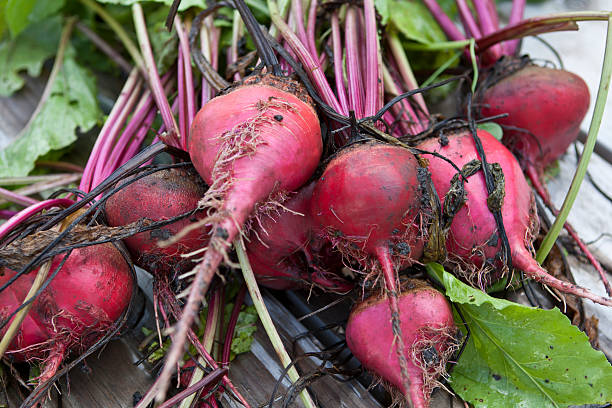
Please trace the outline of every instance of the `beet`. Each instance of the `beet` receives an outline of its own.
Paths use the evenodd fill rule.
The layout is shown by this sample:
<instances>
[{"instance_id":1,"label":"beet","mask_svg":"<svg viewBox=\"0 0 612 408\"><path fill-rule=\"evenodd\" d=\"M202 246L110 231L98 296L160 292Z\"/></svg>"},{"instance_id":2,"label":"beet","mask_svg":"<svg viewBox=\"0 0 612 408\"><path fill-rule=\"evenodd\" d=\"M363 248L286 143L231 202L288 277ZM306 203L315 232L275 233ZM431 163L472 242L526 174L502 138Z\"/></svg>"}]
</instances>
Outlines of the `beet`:
<instances>
[{"instance_id":1,"label":"beet","mask_svg":"<svg viewBox=\"0 0 612 408\"><path fill-rule=\"evenodd\" d=\"M612 300L594 294L582 287L559 280L548 274L533 258L533 241L539 230L539 224L533 195L525 179L517 160L507 148L490 134L482 130L477 130L489 165L498 164L504 175L504 189L505 195L501 209L503 221L511 252L513 266L526 273L530 278L568 293L587 298L595 302L612 306ZM467 178L465 185L466 201L462 208L456 213L452 221L446 243L449 261L454 263L463 276L469 281L482 287L499 277L503 266L501 262L501 237L487 201L488 194L482 170ZM459 168L479 158L472 135L469 131L465 130L447 135L445 146L435 139L430 139L417 146L424 150L438 152L455 163ZM436 157L431 157L429 168L434 185L441 201L444 205L445 196L451 187L451 180L457 171L447 162ZM488 276L492 272L494 276Z\"/></svg>"},{"instance_id":2,"label":"beet","mask_svg":"<svg viewBox=\"0 0 612 408\"><path fill-rule=\"evenodd\" d=\"M156 221L170 219L198 208L198 203L206 191L206 185L192 167L181 167L162 170L141 178L122 188L108 199L105 204L106 217L110 226L125 225L144 218ZM132 255L135 264L158 276L181 273L194 266L194 262L190 259L181 256L205 247L208 242L208 230L204 227L195 228L167 247L161 248L158 243L169 239L199 220L205 218L205 211L199 211L192 215L157 229L140 233L125 239L124 242Z\"/></svg>"},{"instance_id":3,"label":"beet","mask_svg":"<svg viewBox=\"0 0 612 408\"><path fill-rule=\"evenodd\" d=\"M438 378L446 373L445 364L458 347L455 338L457 330L453 320L450 304L442 294L424 282L414 279L408 279L404 284L398 300L402 334L406 347L405 356L410 383L409 390L405 389L401 374L399 358L392 350L396 341L396 334L392 327L392 320L386 297L374 296L355 306L351 312L346 329L346 339L348 347L363 366L380 378L401 390L404 394L408 393L415 408L427 407L430 394L434 387L439 385Z\"/></svg>"},{"instance_id":4,"label":"beet","mask_svg":"<svg viewBox=\"0 0 612 408\"><path fill-rule=\"evenodd\" d=\"M211 209L210 222L212 226L211 240L201 262L195 267L195 274L181 320L177 323L175 337L159 379L162 389L167 385L175 365L182 354L188 331L197 313L198 308L219 265L227 254L227 250L238 235L258 204L262 205L279 200L288 192L297 190L310 178L317 166L322 153L322 141L319 121L310 99L304 88L298 82L268 74L251 76L228 92L209 101L198 113L193 121L188 140L188 151L195 167L201 176L211 186L200 204ZM162 398L163 391L156 398Z\"/></svg>"},{"instance_id":5,"label":"beet","mask_svg":"<svg viewBox=\"0 0 612 408\"><path fill-rule=\"evenodd\" d=\"M368 277L383 276L386 289L392 294L388 299L395 326L399 325L399 311L397 301L397 272L399 268L410 265L418 260L423 253L424 243L423 231L426 214L422 207L423 195L419 179L419 166L414 155L405 148L380 143L369 142L352 145L342 150L327 165L314 190L311 207L311 214L326 236L346 258L358 263L369 272ZM396 344L404 381L408 379L402 339L400 334ZM406 382L405 390L409 388Z\"/></svg>"},{"instance_id":6,"label":"beet","mask_svg":"<svg viewBox=\"0 0 612 408\"><path fill-rule=\"evenodd\" d=\"M491 116L508 113L507 117L494 120L504 126L503 143L515 153L527 171L530 178L535 183L541 182L541 175L544 168L563 155L572 142L576 140L583 120L589 107L590 97L588 86L579 76L564 70L528 65L506 77L485 90L480 102L482 106L481 111L482 116Z\"/></svg>"},{"instance_id":7,"label":"beet","mask_svg":"<svg viewBox=\"0 0 612 408\"><path fill-rule=\"evenodd\" d=\"M245 247L254 273L259 283L264 286L281 290L302 288L314 285L328 291L348 292L353 286L332 272L341 268L342 262L337 252L329 251L330 245L316 234L309 211L310 201L315 184L312 183L302 189L275 211L259 214L249 235L250 241Z\"/></svg>"},{"instance_id":8,"label":"beet","mask_svg":"<svg viewBox=\"0 0 612 408\"><path fill-rule=\"evenodd\" d=\"M107 333L126 310L129 304L135 283L131 267L118 249L113 244L108 243L74 249L56 276L36 300L7 351L7 355L11 355L18 361L43 362L40 384L52 378L62 362L71 353L82 353ZM32 271L18 279L0 294L0 315L3 321L23 302L35 278L37 271ZM3 267L0 271L0 284L4 284L15 275L15 271ZM50 274L58 267L65 255L53 257ZM2 330L3 336L9 325Z\"/></svg>"}]
</instances>

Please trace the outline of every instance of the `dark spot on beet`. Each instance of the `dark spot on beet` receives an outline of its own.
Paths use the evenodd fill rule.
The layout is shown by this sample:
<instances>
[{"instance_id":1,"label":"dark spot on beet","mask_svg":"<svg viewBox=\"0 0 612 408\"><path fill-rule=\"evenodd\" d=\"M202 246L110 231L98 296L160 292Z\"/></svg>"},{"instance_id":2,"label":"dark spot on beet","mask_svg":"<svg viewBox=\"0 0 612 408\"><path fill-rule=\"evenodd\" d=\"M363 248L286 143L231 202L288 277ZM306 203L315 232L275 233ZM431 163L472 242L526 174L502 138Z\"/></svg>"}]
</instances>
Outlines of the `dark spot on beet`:
<instances>
[{"instance_id":1,"label":"dark spot on beet","mask_svg":"<svg viewBox=\"0 0 612 408\"><path fill-rule=\"evenodd\" d=\"M400 230L399 232L399 229L396 228L392 230L392 234L395 235L399 234Z\"/></svg>"},{"instance_id":2,"label":"dark spot on beet","mask_svg":"<svg viewBox=\"0 0 612 408\"><path fill-rule=\"evenodd\" d=\"M430 346L422 351L422 356L423 360L427 366L436 365L439 361L439 356L437 351L434 346Z\"/></svg>"},{"instance_id":3,"label":"dark spot on beet","mask_svg":"<svg viewBox=\"0 0 612 408\"><path fill-rule=\"evenodd\" d=\"M448 137L443 133L441 133L440 138L439 136L438 140L441 146L443 146L443 147L448 145L449 141Z\"/></svg>"},{"instance_id":4,"label":"dark spot on beet","mask_svg":"<svg viewBox=\"0 0 612 408\"><path fill-rule=\"evenodd\" d=\"M229 235L226 229L222 227L218 227L215 231L215 233L214 235L223 239L227 239L229 236Z\"/></svg>"},{"instance_id":5,"label":"dark spot on beet","mask_svg":"<svg viewBox=\"0 0 612 408\"><path fill-rule=\"evenodd\" d=\"M410 246L405 242L400 242L396 244L395 247L399 254L405 256L410 254Z\"/></svg>"},{"instance_id":6,"label":"dark spot on beet","mask_svg":"<svg viewBox=\"0 0 612 408\"><path fill-rule=\"evenodd\" d=\"M497 381L501 380L501 376L498 374L494 374L496 373L492 374L493 379Z\"/></svg>"},{"instance_id":7,"label":"dark spot on beet","mask_svg":"<svg viewBox=\"0 0 612 408\"><path fill-rule=\"evenodd\" d=\"M278 114L276 115L274 115L274 119L279 122L280 122L284 119L282 115Z\"/></svg>"},{"instance_id":8,"label":"dark spot on beet","mask_svg":"<svg viewBox=\"0 0 612 408\"><path fill-rule=\"evenodd\" d=\"M152 230L150 233L150 237L156 239L161 239L165 240L170 238L172 236L172 232L170 230L163 228L161 228L156 230Z\"/></svg>"}]
</instances>

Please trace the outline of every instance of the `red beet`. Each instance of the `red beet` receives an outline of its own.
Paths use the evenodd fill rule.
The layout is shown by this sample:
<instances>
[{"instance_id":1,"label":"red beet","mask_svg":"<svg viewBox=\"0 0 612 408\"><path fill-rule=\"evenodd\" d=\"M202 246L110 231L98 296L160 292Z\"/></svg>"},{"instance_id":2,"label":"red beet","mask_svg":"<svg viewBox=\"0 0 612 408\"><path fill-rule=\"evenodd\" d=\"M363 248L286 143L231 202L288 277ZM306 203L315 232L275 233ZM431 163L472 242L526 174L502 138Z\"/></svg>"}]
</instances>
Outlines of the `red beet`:
<instances>
[{"instance_id":1,"label":"red beet","mask_svg":"<svg viewBox=\"0 0 612 408\"><path fill-rule=\"evenodd\" d=\"M513 266L525 272L529 277L565 292L590 299L595 302L612 306L612 300L594 294L582 287L561 281L548 274L535 260L532 255L533 249L532 244L539 228L534 198L517 161L510 151L486 131L478 130L488 164L498 163L504 173L505 187L505 195L501 212L506 233L510 245ZM501 267L500 262L501 240L495 221L487 203L487 189L482 171L477 171L464 185L466 196L466 203L454 216L446 242L449 259L460 266L469 281L479 283L483 286L491 281L486 275ZM443 146L435 139L429 139L417 147L421 149L438 152L452 161L460 168L471 161L479 159L471 133L467 131L459 131L448 136L448 143ZM452 177L457 173L450 164L439 158L431 157L429 169L437 192L444 206L444 197L449 190Z\"/></svg>"},{"instance_id":2,"label":"red beet","mask_svg":"<svg viewBox=\"0 0 612 408\"><path fill-rule=\"evenodd\" d=\"M383 273L386 289L393 294L397 294L396 282L398 268L412 264L422 256L424 244L423 232L424 212L421 207L422 193L418 175L418 165L415 156L406 149L381 143L366 143L353 145L343 150L330 162L317 182L312 199L311 213L326 235L346 257L377 273ZM397 345L397 350L404 373L403 379L408 380L403 349L403 342L400 335ZM399 318L397 296L389 296L389 306L395 319Z\"/></svg>"},{"instance_id":3,"label":"red beet","mask_svg":"<svg viewBox=\"0 0 612 408\"><path fill-rule=\"evenodd\" d=\"M495 120L497 123L515 128L504 128L503 143L515 153L527 171L529 177L535 183L541 183L540 175L543 169L564 154L571 143L576 140L580 127L589 107L590 97L588 87L581 77L564 70L528 65L496 83L484 91L481 102L482 106L481 112L484 117L507 113L507 117Z\"/></svg>"},{"instance_id":4,"label":"red beet","mask_svg":"<svg viewBox=\"0 0 612 408\"><path fill-rule=\"evenodd\" d=\"M110 226L125 225L144 218L156 221L173 218L196 209L199 201L206 191L206 186L193 168L182 167L162 170L141 178L119 190L108 199L105 205L106 216ZM208 240L208 230L203 227L194 229L169 246L162 248L158 245L160 241L167 240L199 220L205 218L204 211L199 211L193 215L157 229L137 234L123 240L132 255L135 264L151 272L157 276L184 272L195 265L193 261L181 256L207 246Z\"/></svg>"},{"instance_id":5,"label":"red beet","mask_svg":"<svg viewBox=\"0 0 612 408\"><path fill-rule=\"evenodd\" d=\"M41 361L43 365L42 373L39 379L41 383L52 378L62 362L71 352L82 353L107 333L112 326L125 311L129 303L134 286L134 281L131 268L119 250L108 243L73 250L56 277L34 302L32 308L6 352L19 361ZM3 321L23 302L33 282L37 272L33 271L18 279L0 294L0 315ZM0 284L3 284L16 274L13 270L2 268L0 278ZM56 269L65 255L54 257L50 273ZM1 332L3 336L9 325Z\"/></svg>"},{"instance_id":6,"label":"red beet","mask_svg":"<svg viewBox=\"0 0 612 408\"><path fill-rule=\"evenodd\" d=\"M212 232L211 240L202 260L196 268L196 272L182 318L179 322L159 383L164 387L168 382L175 365L182 354L187 332L193 321L205 292L228 248L237 236L258 203L262 205L278 198L288 191L295 191L305 183L315 170L322 152L322 142L318 118L306 92L298 83L271 75L249 77L244 83L225 94L211 100L196 114L188 140L188 149L195 167L210 187L203 200L205 206L215 211L211 216Z\"/></svg>"},{"instance_id":7,"label":"red beet","mask_svg":"<svg viewBox=\"0 0 612 408\"><path fill-rule=\"evenodd\" d=\"M348 292L353 286L340 278L329 266L339 268L342 264L337 253L326 253L326 242L315 234L309 212L310 201L315 184L311 184L303 188L280 208L274 211L258 215L257 221L250 233L250 242L245 246L254 273L259 283L270 288L282 290L300 288L314 285L330 291Z\"/></svg>"},{"instance_id":8,"label":"red beet","mask_svg":"<svg viewBox=\"0 0 612 408\"><path fill-rule=\"evenodd\" d=\"M348 347L363 366L387 382L401 390L404 394L409 393L415 408L427 407L430 394L434 387L439 385L438 378L445 373L445 365L451 355L457 350L456 331L450 305L444 296L423 281L409 279L403 286L402 292L399 296L399 308L402 336L407 347L405 355L410 383L410 388L406 390L402 381L399 358L392 351L397 336L393 329L391 315L385 298L373 297L357 305L351 312L346 329L346 339Z\"/></svg>"}]
</instances>

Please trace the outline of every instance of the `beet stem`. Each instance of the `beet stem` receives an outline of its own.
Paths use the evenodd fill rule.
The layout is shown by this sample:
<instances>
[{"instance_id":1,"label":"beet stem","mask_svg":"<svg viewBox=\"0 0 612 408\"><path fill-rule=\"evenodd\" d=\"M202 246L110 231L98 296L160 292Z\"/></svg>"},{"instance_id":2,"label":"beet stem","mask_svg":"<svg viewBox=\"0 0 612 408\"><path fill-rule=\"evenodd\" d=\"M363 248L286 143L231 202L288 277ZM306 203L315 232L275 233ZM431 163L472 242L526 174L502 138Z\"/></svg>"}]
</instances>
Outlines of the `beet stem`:
<instances>
[{"instance_id":1,"label":"beet stem","mask_svg":"<svg viewBox=\"0 0 612 408\"><path fill-rule=\"evenodd\" d=\"M401 329L398 291L396 283L396 276L391 257L387 248L381 246L376 249L377 257L381 265L385 282L391 315L391 321L393 333L397 341L396 346L396 352L398 357L401 373L402 387L404 388L403 393L409 408L414 407L410 394L410 380L408 372L408 364L406 358L405 346Z\"/></svg>"},{"instance_id":2,"label":"beet stem","mask_svg":"<svg viewBox=\"0 0 612 408\"><path fill-rule=\"evenodd\" d=\"M234 245L240 263L247 288L263 326L284 368L292 366L286 371L293 384L299 382L299 375L295 367L291 365L291 359L284 347L281 338L277 331L266 307L262 296L260 292L242 240L240 237L235 240ZM299 393L302 401L307 408L314 408L316 407L306 388Z\"/></svg>"},{"instance_id":3,"label":"beet stem","mask_svg":"<svg viewBox=\"0 0 612 408\"><path fill-rule=\"evenodd\" d=\"M222 365L227 365L230 361L231 347L234 334L237 322L240 312L241 308L244 303L245 295L246 297L247 287L244 285L242 285L237 295L228 326L225 338L223 351L222 356Z\"/></svg>"}]
</instances>

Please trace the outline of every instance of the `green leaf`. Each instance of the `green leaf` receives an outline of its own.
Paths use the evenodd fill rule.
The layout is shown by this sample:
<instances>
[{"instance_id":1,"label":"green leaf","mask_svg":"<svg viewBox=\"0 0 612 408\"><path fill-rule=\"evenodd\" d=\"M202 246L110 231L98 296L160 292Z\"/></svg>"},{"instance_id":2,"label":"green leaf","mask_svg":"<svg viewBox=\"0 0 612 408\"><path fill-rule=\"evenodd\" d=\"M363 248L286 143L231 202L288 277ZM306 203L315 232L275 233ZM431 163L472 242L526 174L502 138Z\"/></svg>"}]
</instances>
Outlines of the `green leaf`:
<instances>
[{"instance_id":1,"label":"green leaf","mask_svg":"<svg viewBox=\"0 0 612 408\"><path fill-rule=\"evenodd\" d=\"M0 177L6 177L25 176L33 169L36 159L52 150L61 149L73 143L77 137L77 131L85 132L92 128L100 117L96 96L95 78L92 74L80 66L75 60L75 53L72 47L67 48L63 64L52 87L50 95L28 129L16 140L0 152Z\"/></svg>"},{"instance_id":2,"label":"green leaf","mask_svg":"<svg viewBox=\"0 0 612 408\"><path fill-rule=\"evenodd\" d=\"M26 29L16 38L12 40L7 39L0 43L0 96L9 96L16 91L22 88L24 84L24 79L18 74L22 71L26 71L31 76L36 77L40 74L44 61L53 55L57 48L61 31L61 18L58 16L52 18L31 26Z\"/></svg>"},{"instance_id":3,"label":"green leaf","mask_svg":"<svg viewBox=\"0 0 612 408\"><path fill-rule=\"evenodd\" d=\"M576 327L557 309L545 310L528 307L505 300L494 298L457 280L454 276L444 271L440 265L428 264L428 272L441 280L446 289L446 294L461 312L470 330L470 337L464 351L452 372L451 385L454 391L475 407L566 407L571 405L602 404L612 400L612 368L603 354L590 346L587 336ZM457 325L463 325L462 320L457 320Z\"/></svg>"},{"instance_id":4,"label":"green leaf","mask_svg":"<svg viewBox=\"0 0 612 408\"><path fill-rule=\"evenodd\" d=\"M388 24L403 34L407 39L421 43L432 43L446 41L446 36L426 7L421 2L401 0L375 0L375 5L378 12L382 17L383 24Z\"/></svg>"},{"instance_id":5,"label":"green leaf","mask_svg":"<svg viewBox=\"0 0 612 408\"><path fill-rule=\"evenodd\" d=\"M230 359L233 359L236 355L250 351L251 346L254 339L254 334L257 329L256 324L258 317L255 307L251 306L245 307L243 307L239 314L231 346L231 352Z\"/></svg>"},{"instance_id":6,"label":"green leaf","mask_svg":"<svg viewBox=\"0 0 612 408\"><path fill-rule=\"evenodd\" d=\"M65 0L36 0L35 5L28 17L29 23L33 23L41 21L57 13L65 4Z\"/></svg>"},{"instance_id":7,"label":"green leaf","mask_svg":"<svg viewBox=\"0 0 612 408\"><path fill-rule=\"evenodd\" d=\"M6 15L4 11L6 6L8 2L8 0L0 0L0 11L2 11L2 15L0 15L0 39L1 41L8 27L7 22L4 16Z\"/></svg>"},{"instance_id":8,"label":"green leaf","mask_svg":"<svg viewBox=\"0 0 612 408\"><path fill-rule=\"evenodd\" d=\"M26 28L29 24L29 15L33 10L37 0L9 0L4 8L5 13L4 13L6 22L13 38L18 36L22 30Z\"/></svg>"},{"instance_id":9,"label":"green leaf","mask_svg":"<svg viewBox=\"0 0 612 408\"><path fill-rule=\"evenodd\" d=\"M486 131L496 138L497 140L501 141L503 136L503 131L502 127L498 124L494 122L485 122L477 125L477 128Z\"/></svg>"}]
</instances>

